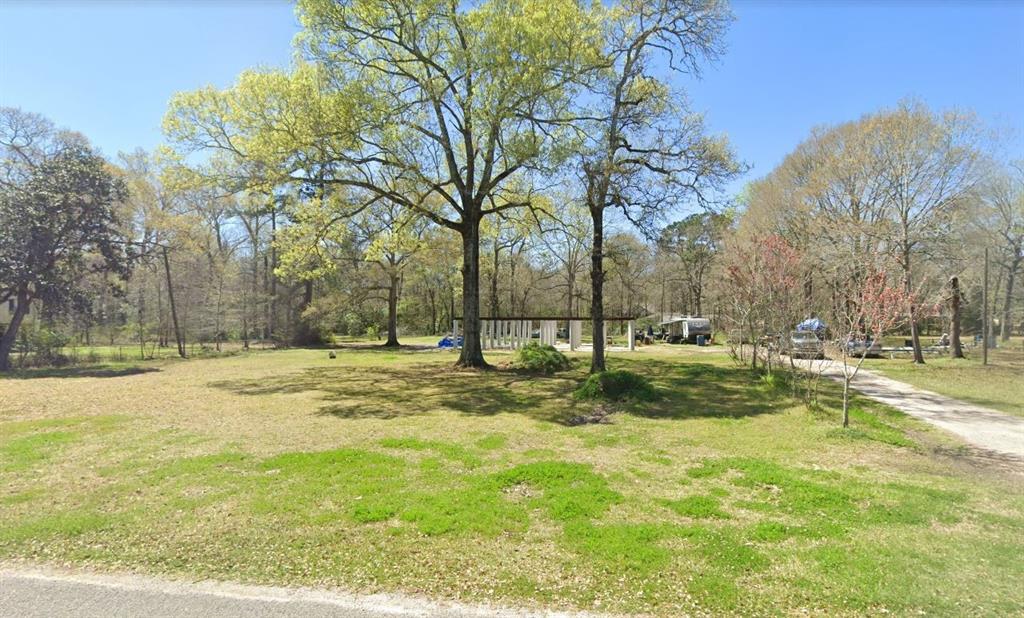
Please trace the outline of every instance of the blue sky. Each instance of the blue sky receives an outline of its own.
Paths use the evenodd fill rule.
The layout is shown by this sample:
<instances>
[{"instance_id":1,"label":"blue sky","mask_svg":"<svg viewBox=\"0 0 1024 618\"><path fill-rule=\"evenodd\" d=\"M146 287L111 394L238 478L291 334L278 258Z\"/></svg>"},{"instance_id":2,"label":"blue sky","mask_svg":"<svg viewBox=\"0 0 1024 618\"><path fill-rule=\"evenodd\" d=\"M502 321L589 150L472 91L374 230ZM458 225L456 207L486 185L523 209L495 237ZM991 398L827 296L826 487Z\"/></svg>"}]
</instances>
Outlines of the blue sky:
<instances>
[{"instance_id":1,"label":"blue sky","mask_svg":"<svg viewBox=\"0 0 1024 618\"><path fill-rule=\"evenodd\" d=\"M1024 2L835 1L741 0L732 5L737 18L728 35L729 52L698 81L685 83L695 109L705 111L713 131L728 133L739 156L754 167L747 179L766 174L817 125L846 121L913 96L936 108L972 107L986 123L1019 132L1007 147L1017 158L1024 153ZM83 132L109 156L138 147L151 149L161 142L160 122L171 94L209 84L226 87L242 69L259 65L288 66L297 25L291 4L274 0L103 0L0 0L0 103L42 113L61 125Z\"/></svg>"}]
</instances>

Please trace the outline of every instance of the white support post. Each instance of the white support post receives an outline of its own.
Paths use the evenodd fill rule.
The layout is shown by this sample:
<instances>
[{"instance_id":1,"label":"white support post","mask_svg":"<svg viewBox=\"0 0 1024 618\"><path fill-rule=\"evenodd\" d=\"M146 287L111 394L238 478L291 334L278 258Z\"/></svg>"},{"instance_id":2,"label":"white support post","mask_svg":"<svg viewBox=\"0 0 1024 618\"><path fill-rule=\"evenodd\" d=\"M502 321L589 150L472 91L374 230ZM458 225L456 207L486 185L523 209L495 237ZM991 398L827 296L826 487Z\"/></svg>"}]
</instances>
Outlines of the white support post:
<instances>
[{"instance_id":1,"label":"white support post","mask_svg":"<svg viewBox=\"0 0 1024 618\"><path fill-rule=\"evenodd\" d=\"M490 334L492 324L490 320L481 320L481 328L482 334L481 338L482 342L482 349L488 349L491 347Z\"/></svg>"},{"instance_id":2,"label":"white support post","mask_svg":"<svg viewBox=\"0 0 1024 618\"><path fill-rule=\"evenodd\" d=\"M554 345L554 341L552 337L552 333L551 326L552 322L548 320L540 322L540 343L547 345Z\"/></svg>"},{"instance_id":3,"label":"white support post","mask_svg":"<svg viewBox=\"0 0 1024 618\"><path fill-rule=\"evenodd\" d=\"M635 324L633 320L630 320L628 323L627 336L628 334L628 347L629 351L635 351Z\"/></svg>"},{"instance_id":4,"label":"white support post","mask_svg":"<svg viewBox=\"0 0 1024 618\"><path fill-rule=\"evenodd\" d=\"M569 324L570 344L570 350L575 351L580 347L582 336L582 322L579 320L570 320Z\"/></svg>"}]
</instances>

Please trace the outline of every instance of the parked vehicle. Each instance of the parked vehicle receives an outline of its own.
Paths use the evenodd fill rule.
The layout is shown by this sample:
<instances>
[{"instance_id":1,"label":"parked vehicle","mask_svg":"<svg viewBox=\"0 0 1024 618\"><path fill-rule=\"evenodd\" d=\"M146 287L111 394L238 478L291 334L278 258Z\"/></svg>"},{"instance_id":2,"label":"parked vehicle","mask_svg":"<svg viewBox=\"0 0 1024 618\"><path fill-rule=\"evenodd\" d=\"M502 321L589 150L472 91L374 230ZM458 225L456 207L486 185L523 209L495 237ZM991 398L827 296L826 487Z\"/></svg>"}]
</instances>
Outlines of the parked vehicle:
<instances>
[{"instance_id":1,"label":"parked vehicle","mask_svg":"<svg viewBox=\"0 0 1024 618\"><path fill-rule=\"evenodd\" d=\"M859 357L863 355L867 357L879 357L882 353L882 349L881 342L873 340L870 338L852 336L848 338L846 345L847 351L847 355L853 357Z\"/></svg>"},{"instance_id":2,"label":"parked vehicle","mask_svg":"<svg viewBox=\"0 0 1024 618\"><path fill-rule=\"evenodd\" d=\"M703 335L706 340L711 340L712 330L709 318L687 316L682 318L677 319L662 323L661 326L667 330L666 340L670 343L679 343L684 341L696 344L698 335Z\"/></svg>"},{"instance_id":3,"label":"parked vehicle","mask_svg":"<svg viewBox=\"0 0 1024 618\"><path fill-rule=\"evenodd\" d=\"M790 334L789 349L790 355L794 358L823 359L825 356L824 344L814 331L795 331Z\"/></svg>"}]
</instances>

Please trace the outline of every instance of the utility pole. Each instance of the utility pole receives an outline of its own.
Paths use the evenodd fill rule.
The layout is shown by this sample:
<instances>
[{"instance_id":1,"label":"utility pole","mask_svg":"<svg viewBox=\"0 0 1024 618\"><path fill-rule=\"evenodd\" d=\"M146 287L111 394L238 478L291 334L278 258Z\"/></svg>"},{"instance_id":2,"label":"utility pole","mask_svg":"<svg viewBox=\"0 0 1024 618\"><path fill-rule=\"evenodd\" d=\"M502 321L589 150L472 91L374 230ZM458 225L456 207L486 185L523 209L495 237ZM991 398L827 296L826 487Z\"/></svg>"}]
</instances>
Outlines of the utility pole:
<instances>
[{"instance_id":1,"label":"utility pole","mask_svg":"<svg viewBox=\"0 0 1024 618\"><path fill-rule=\"evenodd\" d=\"M983 302L982 311L982 337L983 341L982 354L983 365L988 365L989 327L988 304L989 267L988 247L986 247L984 254Z\"/></svg>"}]
</instances>

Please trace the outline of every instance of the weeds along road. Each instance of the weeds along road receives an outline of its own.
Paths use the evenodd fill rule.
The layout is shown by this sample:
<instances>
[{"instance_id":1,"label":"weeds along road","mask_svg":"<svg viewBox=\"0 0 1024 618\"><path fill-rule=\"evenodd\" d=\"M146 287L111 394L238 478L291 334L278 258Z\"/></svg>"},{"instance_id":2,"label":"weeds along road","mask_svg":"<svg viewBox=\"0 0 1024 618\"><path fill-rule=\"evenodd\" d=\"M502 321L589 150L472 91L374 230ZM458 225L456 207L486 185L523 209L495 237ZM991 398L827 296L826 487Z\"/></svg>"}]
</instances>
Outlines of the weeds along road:
<instances>
[{"instance_id":1,"label":"weeds along road","mask_svg":"<svg viewBox=\"0 0 1024 618\"><path fill-rule=\"evenodd\" d=\"M525 610L500 609L439 603L387 594L365 596L307 589L257 586L211 582L189 583L129 575L100 575L11 568L0 568L0 616L27 618L107 618L118 617L175 618L187 616L266 618L395 618L418 617L469 618L513 618L537 616L595 618L593 614L538 613Z\"/></svg>"}]
</instances>

